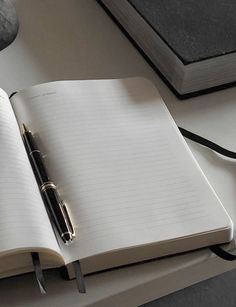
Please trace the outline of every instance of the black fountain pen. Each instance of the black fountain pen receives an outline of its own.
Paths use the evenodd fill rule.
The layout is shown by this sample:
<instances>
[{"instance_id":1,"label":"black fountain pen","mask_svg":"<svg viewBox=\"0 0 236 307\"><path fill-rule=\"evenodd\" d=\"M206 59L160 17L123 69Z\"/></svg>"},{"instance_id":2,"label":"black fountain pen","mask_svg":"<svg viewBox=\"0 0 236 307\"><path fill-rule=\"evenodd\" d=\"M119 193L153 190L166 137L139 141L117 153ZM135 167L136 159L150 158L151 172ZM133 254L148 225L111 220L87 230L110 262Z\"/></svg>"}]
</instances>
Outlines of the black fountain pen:
<instances>
[{"instance_id":1,"label":"black fountain pen","mask_svg":"<svg viewBox=\"0 0 236 307\"><path fill-rule=\"evenodd\" d=\"M43 158L41 153L37 146L33 135L29 129L23 124L23 135L22 135L25 147L33 170L44 202L50 218L52 222L55 226L63 242L67 244L71 242L75 236L74 229L65 204L63 200L60 199L57 189L54 183L50 180L43 162Z\"/></svg>"}]
</instances>

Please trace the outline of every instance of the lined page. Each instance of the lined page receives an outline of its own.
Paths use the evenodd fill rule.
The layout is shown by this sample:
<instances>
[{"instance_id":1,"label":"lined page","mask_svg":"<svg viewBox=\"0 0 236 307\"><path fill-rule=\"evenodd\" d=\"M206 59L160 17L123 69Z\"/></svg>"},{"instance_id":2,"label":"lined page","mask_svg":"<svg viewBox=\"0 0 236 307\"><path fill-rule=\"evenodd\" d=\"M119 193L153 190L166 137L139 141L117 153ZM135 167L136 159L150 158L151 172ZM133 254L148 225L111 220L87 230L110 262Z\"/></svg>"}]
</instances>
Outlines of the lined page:
<instances>
[{"instance_id":1,"label":"lined page","mask_svg":"<svg viewBox=\"0 0 236 307\"><path fill-rule=\"evenodd\" d=\"M13 107L19 123L25 122L38 136L38 141L46 156L45 160L51 176L58 186L61 195L67 202L75 224L77 237L72 247L63 251L67 263L77 259L124 248L179 238L231 227L231 222L220 202L196 163L154 86L147 80L136 78L137 79L58 82L36 86L18 93L12 100Z\"/></svg>"},{"instance_id":2,"label":"lined page","mask_svg":"<svg viewBox=\"0 0 236 307\"><path fill-rule=\"evenodd\" d=\"M0 90L0 254L13 252L15 250L45 249L49 249L56 253L60 253L58 246L42 201L30 166L28 160L11 105L6 93Z\"/></svg>"}]
</instances>

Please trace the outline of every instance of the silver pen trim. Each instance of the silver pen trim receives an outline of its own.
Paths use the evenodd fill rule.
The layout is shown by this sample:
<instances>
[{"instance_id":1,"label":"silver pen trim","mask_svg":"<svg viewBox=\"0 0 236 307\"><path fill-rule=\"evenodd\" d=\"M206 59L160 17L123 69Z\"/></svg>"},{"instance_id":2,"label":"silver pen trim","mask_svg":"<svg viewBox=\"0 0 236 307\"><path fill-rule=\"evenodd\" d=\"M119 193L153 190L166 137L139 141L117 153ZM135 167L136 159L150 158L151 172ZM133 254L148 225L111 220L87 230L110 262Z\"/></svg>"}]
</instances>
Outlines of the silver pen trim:
<instances>
[{"instance_id":1,"label":"silver pen trim","mask_svg":"<svg viewBox=\"0 0 236 307\"><path fill-rule=\"evenodd\" d=\"M40 187L41 192L44 192L48 189L55 189L56 191L56 186L52 181L48 181L48 182L43 183Z\"/></svg>"}]
</instances>

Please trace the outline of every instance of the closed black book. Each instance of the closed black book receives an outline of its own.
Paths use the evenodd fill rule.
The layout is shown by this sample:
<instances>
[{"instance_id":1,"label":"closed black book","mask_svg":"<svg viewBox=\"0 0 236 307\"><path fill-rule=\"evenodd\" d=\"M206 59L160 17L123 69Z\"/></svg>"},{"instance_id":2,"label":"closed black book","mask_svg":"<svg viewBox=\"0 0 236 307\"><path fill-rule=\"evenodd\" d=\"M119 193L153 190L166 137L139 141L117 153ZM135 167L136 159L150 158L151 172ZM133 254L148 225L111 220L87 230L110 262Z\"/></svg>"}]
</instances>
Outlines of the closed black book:
<instances>
[{"instance_id":1,"label":"closed black book","mask_svg":"<svg viewBox=\"0 0 236 307\"><path fill-rule=\"evenodd\" d=\"M128 34L149 60L160 73L177 95L181 97L186 97L212 90L216 90L228 86L234 85L236 80L236 2L232 0L225 1L219 0L109 0L102 0L100 1L104 5Z\"/></svg>"}]
</instances>

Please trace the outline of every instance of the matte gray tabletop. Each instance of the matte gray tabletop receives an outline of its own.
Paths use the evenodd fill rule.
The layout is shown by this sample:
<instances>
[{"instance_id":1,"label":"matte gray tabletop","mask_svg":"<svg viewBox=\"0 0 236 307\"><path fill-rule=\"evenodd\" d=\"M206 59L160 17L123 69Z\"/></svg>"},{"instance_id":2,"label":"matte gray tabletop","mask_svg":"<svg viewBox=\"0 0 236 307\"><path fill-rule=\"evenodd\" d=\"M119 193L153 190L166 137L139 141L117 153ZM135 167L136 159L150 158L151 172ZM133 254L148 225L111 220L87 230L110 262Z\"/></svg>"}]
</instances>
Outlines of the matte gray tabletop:
<instances>
[{"instance_id":1,"label":"matte gray tabletop","mask_svg":"<svg viewBox=\"0 0 236 307\"><path fill-rule=\"evenodd\" d=\"M186 288L179 291L158 299L149 303L142 305L144 307L190 307L208 307L212 306L217 307L236 307L236 270L233 271L225 273L219 276Z\"/></svg>"}]
</instances>

